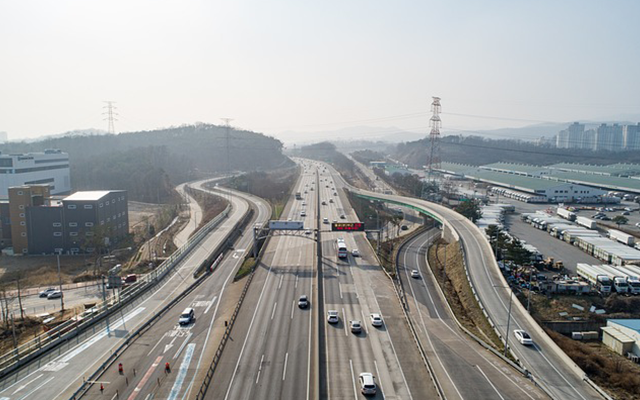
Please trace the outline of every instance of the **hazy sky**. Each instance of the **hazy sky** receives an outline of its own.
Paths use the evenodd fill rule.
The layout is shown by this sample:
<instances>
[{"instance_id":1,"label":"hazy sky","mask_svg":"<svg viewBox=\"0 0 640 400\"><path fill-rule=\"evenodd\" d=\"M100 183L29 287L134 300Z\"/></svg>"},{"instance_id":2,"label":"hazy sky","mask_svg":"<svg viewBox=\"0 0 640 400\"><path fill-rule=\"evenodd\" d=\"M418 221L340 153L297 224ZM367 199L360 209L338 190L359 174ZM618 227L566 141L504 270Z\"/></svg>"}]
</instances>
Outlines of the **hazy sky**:
<instances>
[{"instance_id":1,"label":"hazy sky","mask_svg":"<svg viewBox=\"0 0 640 400\"><path fill-rule=\"evenodd\" d=\"M564 0L506 1L296 0L197 1L77 0L0 0L0 131L7 131L11 140L89 128L107 129L103 114L104 100L115 100L118 111L117 131L132 131L197 122L220 123L222 117L234 118L232 125L280 137L281 132L333 130L354 125L393 126L427 133L431 95L443 98L443 129L473 129L523 125L540 121L570 121L640 113L640 32L638 24L640 1Z\"/></svg>"}]
</instances>

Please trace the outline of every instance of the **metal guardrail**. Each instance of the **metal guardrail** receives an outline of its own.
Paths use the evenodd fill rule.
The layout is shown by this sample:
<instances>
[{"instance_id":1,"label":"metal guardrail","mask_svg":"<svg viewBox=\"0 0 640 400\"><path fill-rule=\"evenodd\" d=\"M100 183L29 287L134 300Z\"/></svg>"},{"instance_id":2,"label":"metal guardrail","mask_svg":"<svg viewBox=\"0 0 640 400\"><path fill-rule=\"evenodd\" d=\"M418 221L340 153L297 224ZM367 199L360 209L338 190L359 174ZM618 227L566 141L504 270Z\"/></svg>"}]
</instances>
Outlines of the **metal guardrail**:
<instances>
[{"instance_id":1,"label":"metal guardrail","mask_svg":"<svg viewBox=\"0 0 640 400\"><path fill-rule=\"evenodd\" d=\"M121 290L117 300L101 302L92 308L93 311L81 319L67 321L8 352L0 356L0 377L5 376L12 371L69 339L76 336L82 331L103 319L108 315L118 310L165 278L170 271L181 262L186 254L206 236L219 225L222 220L227 217L231 209L230 204L222 212L209 222L153 271L147 274L134 284Z\"/></svg>"}]
</instances>

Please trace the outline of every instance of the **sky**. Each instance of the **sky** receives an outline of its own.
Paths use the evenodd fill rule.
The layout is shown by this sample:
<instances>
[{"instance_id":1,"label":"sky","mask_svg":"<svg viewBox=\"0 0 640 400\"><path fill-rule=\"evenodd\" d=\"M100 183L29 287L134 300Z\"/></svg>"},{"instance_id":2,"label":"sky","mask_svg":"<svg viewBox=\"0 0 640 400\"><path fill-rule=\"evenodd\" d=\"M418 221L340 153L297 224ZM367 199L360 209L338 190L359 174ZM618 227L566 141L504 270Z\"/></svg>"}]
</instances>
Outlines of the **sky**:
<instances>
[{"instance_id":1,"label":"sky","mask_svg":"<svg viewBox=\"0 0 640 400\"><path fill-rule=\"evenodd\" d=\"M286 141L311 139L315 134L353 126L390 127L428 134L431 96L442 98L442 131L484 129L640 114L640 32L637 25L640 2L636 0L467 1L391 0L233 0L93 0L0 0L0 131L6 131L11 141L89 128L107 130L104 101L114 101L117 108L116 132L127 132L202 122L222 124L221 118L231 118L234 127L261 132Z\"/></svg>"}]
</instances>

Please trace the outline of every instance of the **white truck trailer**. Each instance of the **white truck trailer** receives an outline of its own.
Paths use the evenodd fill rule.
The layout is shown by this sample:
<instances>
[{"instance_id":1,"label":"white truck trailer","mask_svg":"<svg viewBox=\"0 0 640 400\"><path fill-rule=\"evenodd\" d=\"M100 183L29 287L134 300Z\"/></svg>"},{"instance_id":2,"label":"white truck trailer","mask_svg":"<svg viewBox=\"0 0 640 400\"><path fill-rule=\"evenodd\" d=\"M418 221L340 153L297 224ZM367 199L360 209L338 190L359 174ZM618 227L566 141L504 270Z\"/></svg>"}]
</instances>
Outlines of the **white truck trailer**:
<instances>
[{"instance_id":1,"label":"white truck trailer","mask_svg":"<svg viewBox=\"0 0 640 400\"><path fill-rule=\"evenodd\" d=\"M606 264L604 265L594 265L593 267L603 273L607 275L613 283L613 287L617 293L629 293L629 285L627 281L627 277L619 271L611 266Z\"/></svg>"},{"instance_id":2,"label":"white truck trailer","mask_svg":"<svg viewBox=\"0 0 640 400\"><path fill-rule=\"evenodd\" d=\"M640 268L633 266L628 265L626 266L615 266L614 268L619 271L619 273L625 276L628 284L629 284L629 293L636 294L640 294Z\"/></svg>"},{"instance_id":3,"label":"white truck trailer","mask_svg":"<svg viewBox=\"0 0 640 400\"><path fill-rule=\"evenodd\" d=\"M558 207L556 213L560 216L570 221L575 221L576 219L576 215L575 213L564 208Z\"/></svg>"},{"instance_id":4,"label":"white truck trailer","mask_svg":"<svg viewBox=\"0 0 640 400\"><path fill-rule=\"evenodd\" d=\"M576 223L589 229L597 229L597 224L595 220L585 217L577 217L576 219Z\"/></svg>"},{"instance_id":5,"label":"white truck trailer","mask_svg":"<svg viewBox=\"0 0 640 400\"><path fill-rule=\"evenodd\" d=\"M591 265L583 263L577 263L577 274L584 279L590 283L594 288L594 289L603 294L607 294L611 293L611 281L608 275L601 272L602 271L597 270Z\"/></svg>"},{"instance_id":6,"label":"white truck trailer","mask_svg":"<svg viewBox=\"0 0 640 400\"><path fill-rule=\"evenodd\" d=\"M630 246L634 246L635 241L635 237L632 235L613 229L609 229L608 232L610 240L611 239Z\"/></svg>"}]
</instances>

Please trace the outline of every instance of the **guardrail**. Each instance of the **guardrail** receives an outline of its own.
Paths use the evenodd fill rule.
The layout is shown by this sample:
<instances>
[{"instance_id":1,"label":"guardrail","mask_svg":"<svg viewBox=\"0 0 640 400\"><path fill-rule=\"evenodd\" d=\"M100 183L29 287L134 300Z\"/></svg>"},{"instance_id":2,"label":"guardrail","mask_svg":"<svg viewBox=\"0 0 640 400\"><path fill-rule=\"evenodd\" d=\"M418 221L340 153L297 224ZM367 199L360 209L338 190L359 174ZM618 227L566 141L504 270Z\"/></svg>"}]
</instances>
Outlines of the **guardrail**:
<instances>
[{"instance_id":1,"label":"guardrail","mask_svg":"<svg viewBox=\"0 0 640 400\"><path fill-rule=\"evenodd\" d=\"M143 277L133 285L122 289L117 299L105 302L101 302L91 309L92 311L81 319L71 320L65 322L8 352L0 356L0 378L4 376L37 357L43 354L62 343L76 336L89 327L102 320L107 316L123 307L153 286L164 279L170 271L182 261L185 256L225 218L227 217L231 209L230 204L222 212L209 222L153 271Z\"/></svg>"}]
</instances>

